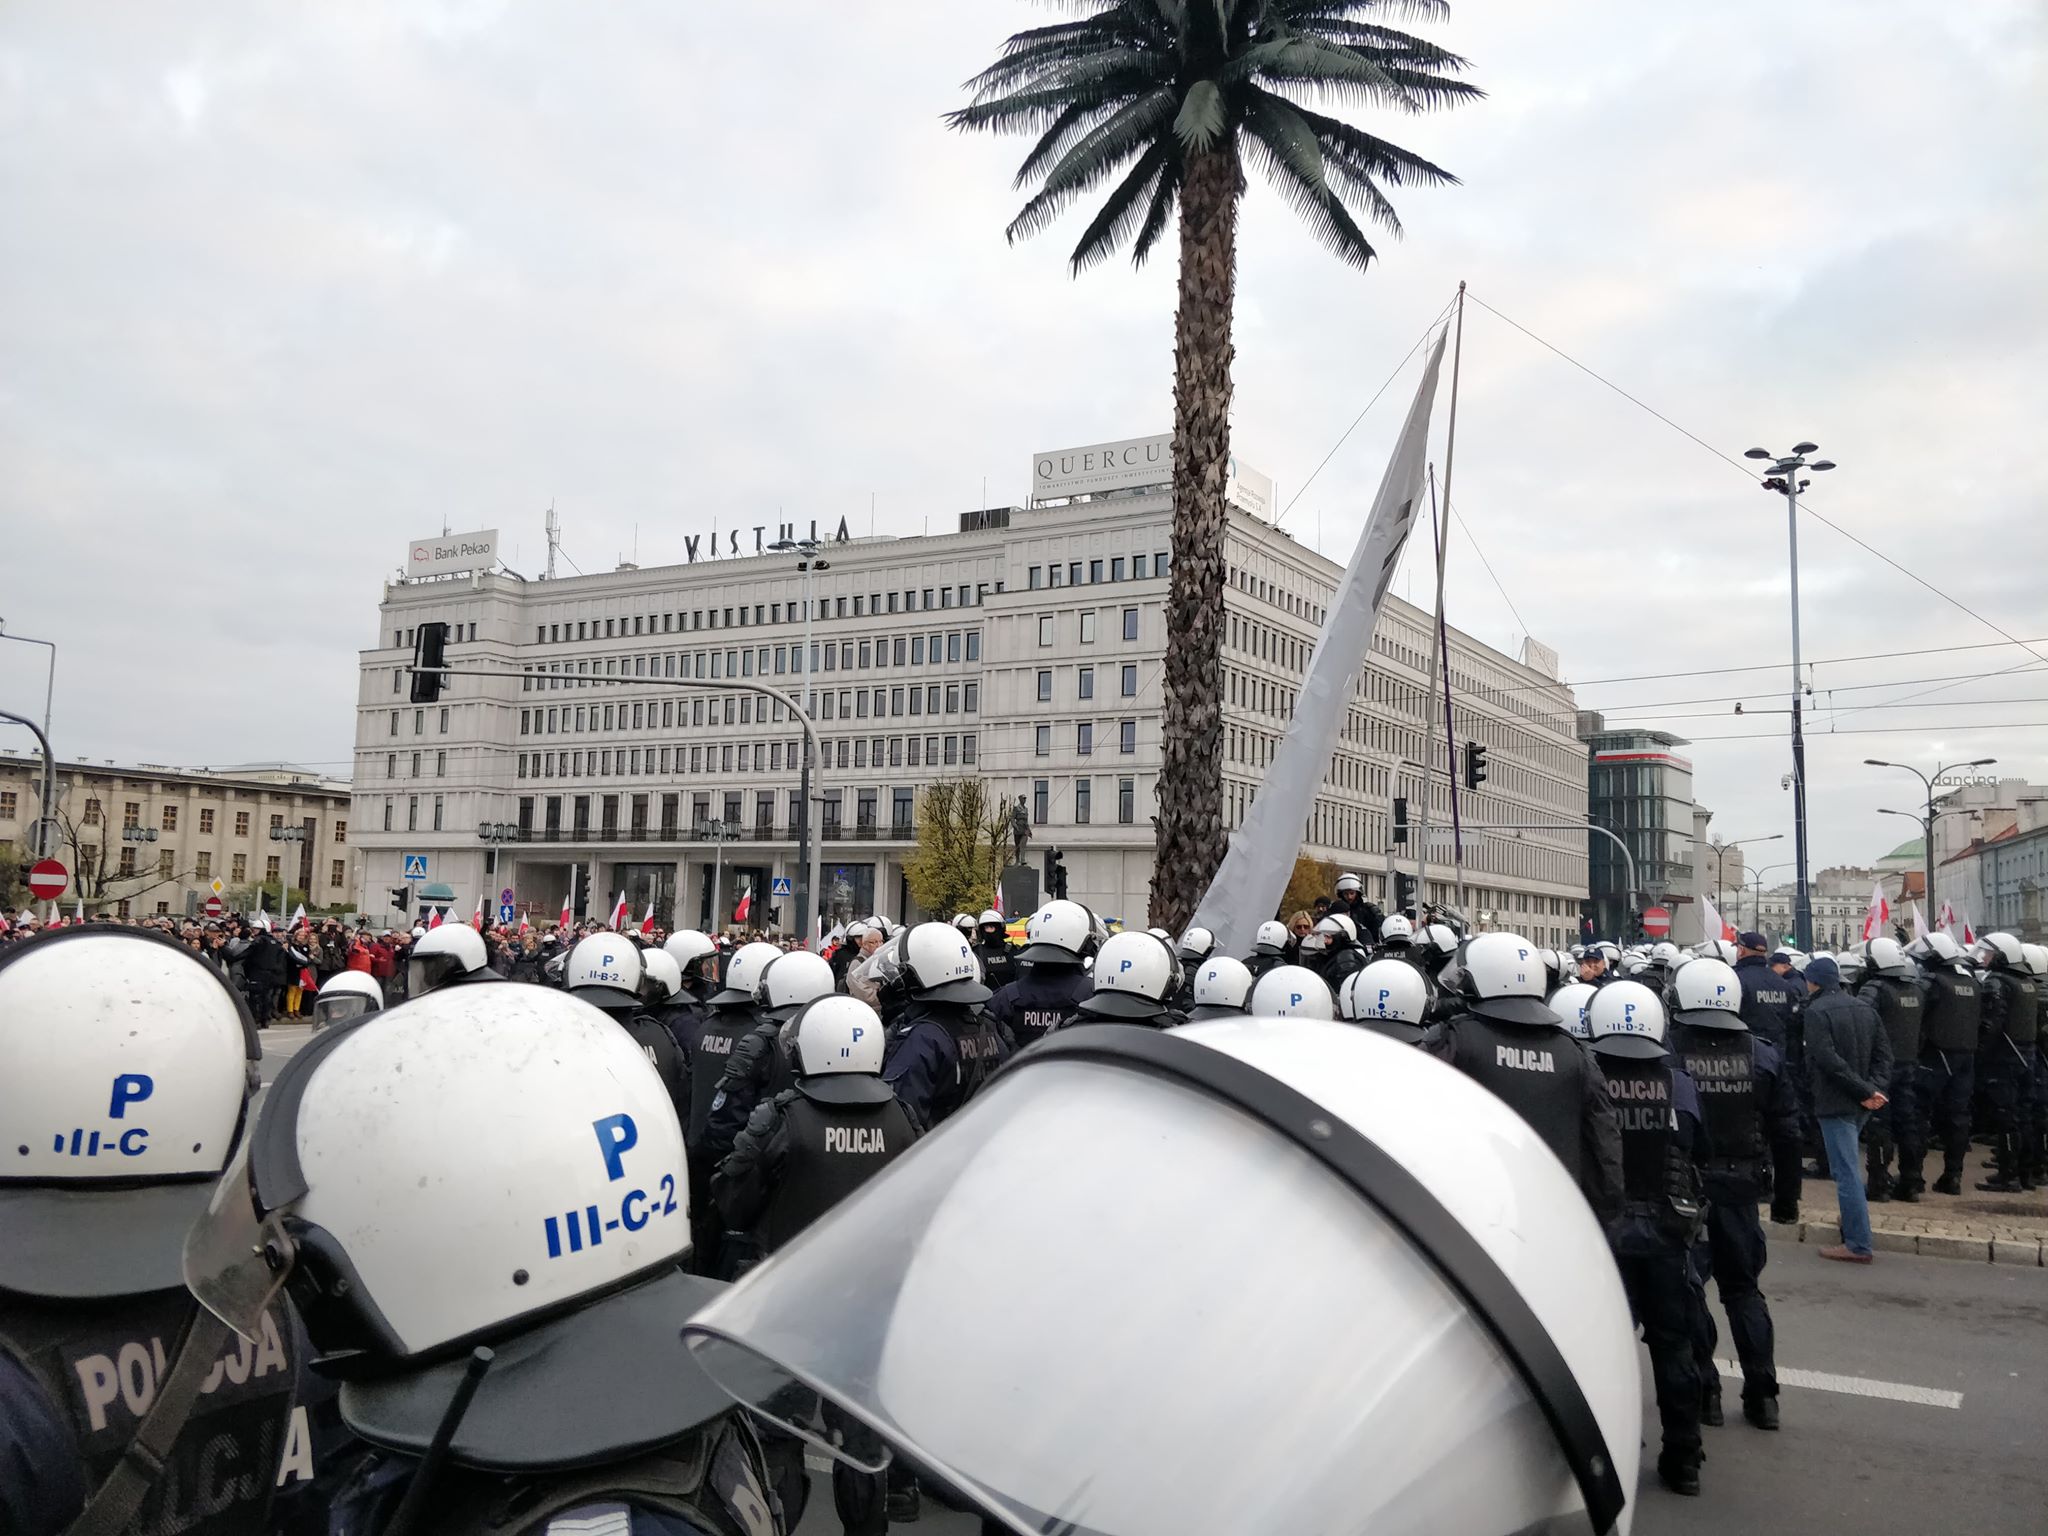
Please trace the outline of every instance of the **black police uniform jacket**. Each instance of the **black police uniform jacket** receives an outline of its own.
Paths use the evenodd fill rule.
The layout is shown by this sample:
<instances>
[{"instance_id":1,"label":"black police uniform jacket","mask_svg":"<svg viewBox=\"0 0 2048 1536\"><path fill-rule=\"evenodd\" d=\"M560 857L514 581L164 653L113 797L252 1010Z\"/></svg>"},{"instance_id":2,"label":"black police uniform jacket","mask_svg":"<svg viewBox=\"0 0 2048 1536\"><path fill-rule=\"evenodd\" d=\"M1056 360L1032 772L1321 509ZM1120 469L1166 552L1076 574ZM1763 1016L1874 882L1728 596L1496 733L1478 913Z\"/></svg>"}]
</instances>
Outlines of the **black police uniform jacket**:
<instances>
[{"instance_id":1,"label":"black police uniform jacket","mask_svg":"<svg viewBox=\"0 0 2048 1536\"><path fill-rule=\"evenodd\" d=\"M17 1505L31 1513L22 1530L36 1532L35 1518L50 1513L35 1484L68 1488L86 1499L108 1478L132 1439L174 1363L180 1334L198 1304L181 1288L94 1302L56 1304L0 1293L0 1348L17 1369L0 1374L0 1505L12 1536ZM265 1313L257 1343L231 1336L223 1346L168 1457L127 1528L134 1533L177 1533L181 1536L237 1536L269 1530L273 1497L291 1426L295 1376L294 1331L288 1314L277 1306ZM57 1462L22 1454L29 1445L67 1445L76 1459ZM52 1531L62 1531L83 1503L59 1513Z\"/></svg>"},{"instance_id":2,"label":"black police uniform jacket","mask_svg":"<svg viewBox=\"0 0 2048 1536\"><path fill-rule=\"evenodd\" d=\"M914 1125L895 1095L877 1075L837 1074L799 1078L794 1086L757 1106L729 1155L712 1178L712 1193L727 1223L750 1232L763 1254L772 1254L906 1150L917 1134Z\"/></svg>"},{"instance_id":3,"label":"black police uniform jacket","mask_svg":"<svg viewBox=\"0 0 2048 1536\"><path fill-rule=\"evenodd\" d=\"M756 1106L791 1085L792 1075L788 1059L780 1044L781 1021L756 1016L753 1027L735 1042L711 1103L704 1149L715 1164L729 1153Z\"/></svg>"},{"instance_id":4,"label":"black police uniform jacket","mask_svg":"<svg viewBox=\"0 0 2048 1536\"><path fill-rule=\"evenodd\" d=\"M1772 971L1763 955L1749 955L1737 960L1734 969L1742 985L1741 1018L1752 1034L1782 1051L1791 1035L1800 1011L1800 998L1794 992L1803 993L1803 984Z\"/></svg>"},{"instance_id":5,"label":"black police uniform jacket","mask_svg":"<svg viewBox=\"0 0 2048 1536\"><path fill-rule=\"evenodd\" d=\"M1919 981L1923 999L1922 1046L1950 1055L1972 1055L1977 1051L1982 1002L1976 978L1961 973L1945 964L1924 970Z\"/></svg>"},{"instance_id":6,"label":"black police uniform jacket","mask_svg":"<svg viewBox=\"0 0 2048 1536\"><path fill-rule=\"evenodd\" d=\"M1020 964L1018 978L997 992L986 1006L989 1016L1008 1031L1019 1050L1033 1043L1071 1017L1077 1007L1093 992L1093 982L1078 963L1067 965L1040 963Z\"/></svg>"},{"instance_id":7,"label":"black police uniform jacket","mask_svg":"<svg viewBox=\"0 0 2048 1536\"><path fill-rule=\"evenodd\" d=\"M1980 1051L1994 1050L2024 1060L2030 1059L2039 1026L2038 988L2032 977L1997 968L1986 972L1981 980Z\"/></svg>"},{"instance_id":8,"label":"black police uniform jacket","mask_svg":"<svg viewBox=\"0 0 2048 1536\"><path fill-rule=\"evenodd\" d=\"M1924 998L1913 980L1875 975L1863 983L1856 994L1876 1010L1886 1030L1895 1064L1908 1064L1917 1061L1922 1042Z\"/></svg>"},{"instance_id":9,"label":"black police uniform jacket","mask_svg":"<svg viewBox=\"0 0 2048 1536\"><path fill-rule=\"evenodd\" d=\"M1005 941L998 941L994 943L978 940L970 946L983 971L983 983L993 991L1002 989L1018 979L1019 971L1015 949Z\"/></svg>"},{"instance_id":10,"label":"black police uniform jacket","mask_svg":"<svg viewBox=\"0 0 2048 1536\"><path fill-rule=\"evenodd\" d=\"M1767 1040L1758 1038L1745 1029L1702 1028L1680 1025L1676 1035L1677 1053L1697 1092L1707 1141L1706 1189L1714 1198L1755 1198L1769 1187L1770 1147L1789 1148L1794 1156L1801 1132L1800 1109L1780 1051Z\"/></svg>"},{"instance_id":11,"label":"black police uniform jacket","mask_svg":"<svg viewBox=\"0 0 2048 1536\"><path fill-rule=\"evenodd\" d=\"M992 1077L1014 1049L1006 1030L980 1006L912 999L889 1028L882 1076L920 1130L931 1129L960 1108Z\"/></svg>"},{"instance_id":12,"label":"black police uniform jacket","mask_svg":"<svg viewBox=\"0 0 2048 1536\"><path fill-rule=\"evenodd\" d=\"M1529 1123L1575 1179L1596 1215L1605 1223L1620 1213L1623 1175L1619 1120L1604 1077L1582 1044L1558 1025L1509 1023L1466 1011L1452 1015L1421 1046L1488 1088Z\"/></svg>"},{"instance_id":13,"label":"black police uniform jacket","mask_svg":"<svg viewBox=\"0 0 2048 1536\"><path fill-rule=\"evenodd\" d=\"M1622 1147L1624 1210L1611 1235L1618 1252L1635 1252L1641 1247L1671 1246L1689 1240L1701 1197L1699 1164L1706 1151L1697 1092L1689 1075L1669 1055L1653 1058L1626 1058L1590 1052L1607 1083L1618 1116Z\"/></svg>"}]
</instances>

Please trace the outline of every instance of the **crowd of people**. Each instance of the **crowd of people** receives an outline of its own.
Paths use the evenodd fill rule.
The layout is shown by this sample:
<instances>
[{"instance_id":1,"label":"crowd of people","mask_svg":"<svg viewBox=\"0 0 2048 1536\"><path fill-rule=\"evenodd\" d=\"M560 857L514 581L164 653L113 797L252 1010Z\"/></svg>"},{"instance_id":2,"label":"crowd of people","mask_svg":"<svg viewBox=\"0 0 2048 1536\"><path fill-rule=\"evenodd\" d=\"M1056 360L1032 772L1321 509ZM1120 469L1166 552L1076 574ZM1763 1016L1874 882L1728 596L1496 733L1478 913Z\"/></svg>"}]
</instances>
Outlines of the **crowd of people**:
<instances>
[{"instance_id":1,"label":"crowd of people","mask_svg":"<svg viewBox=\"0 0 2048 1536\"><path fill-rule=\"evenodd\" d=\"M147 997L161 1048L75 1033L100 1130L55 1131L55 1188L75 1160L136 1141L118 1122L132 1103L180 1115L179 1081L226 1055L250 1093L263 1023L304 1014L316 1029L271 1093L297 1132L263 1141L187 1240L183 1276L214 1320L285 1353L386 1382L375 1409L298 1380L304 1439L278 1479L284 1529L383 1529L402 1505L448 1509L488 1485L646 1500L711 1529L793 1528L808 1492L796 1406L762 1416L695 1406L672 1426L721 1476L652 1471L621 1447L608 1463L601 1421L558 1428L605 1477L569 1479L543 1455L517 1477L487 1456L461 1470L420 1455L454 1391L465 1340L540 1338L601 1310L631 1346L678 1358L675 1319L777 1254L997 1080L1018 1056L1115 1051L1129 1031L1286 1019L1341 1021L1447 1063L1512 1111L1584 1195L1651 1356L1663 1437L1657 1473L1677 1493L1699 1493L1703 1427L1724 1422L1707 1283L1717 1286L1741 1366L1743 1418L1774 1431L1779 1412L1761 1216L1796 1222L1806 1154L1824 1156L1839 1193L1843 1237L1823 1258L1870 1263L1869 1200L1920 1198L1930 1144L1943 1158L1933 1189L1955 1193L1973 1131L1992 1138L1996 1190L2034 1188L2044 1177L2048 1097L2039 1050L2048 950L1995 933L1966 950L1941 933L1910 946L1875 938L1853 954L1803 956L1750 933L1702 945L1541 947L1509 932L1471 932L1454 912L1381 913L1348 875L1320 909L1263 922L1236 956L1203 929L1110 932L1083 904L1054 899L1029 917L1021 946L995 911L905 926L878 914L844 926L822 953L760 937L732 944L695 931L477 928L449 922L378 934L325 919L274 931L263 921L11 924L0 947L0 1031L84 994ZM323 1171L362 1162L340 1094L377 1094L374 1124L414 1091L493 1156L569 1193L545 1206L543 1268L495 1260L498 1229L471 1223L484 1267L418 1275L388 1249L380 1203L416 1200L415 1184L329 1195ZM124 1479L58 1382L94 1378L110 1319L82 1312L76 1328L45 1316L78 1269L47 1258L59 1281L0 1257L0 1340L30 1340L0 1352L0 1465L36 1470L0 1496L0 1527L56 1533ZM876 1532L962 1494L913 1460L845 1456L834 1466L834 1508L847 1532ZM160 1466L202 1451L206 1436L270 1434L260 1413L184 1403L191 1424L150 1429L142 1394L128 1403ZM550 1062L544 1093L572 1098L564 1140L507 1125L502 1106L541 1088L489 1045L525 1032ZM162 1186L191 1202L195 1173L218 1173L233 1128L209 1138L200 1116L133 1150L193 1148ZM188 1298L137 1279L161 1339L155 1374L167 1383L187 1367L160 1354ZM545 1158L588 1149L594 1127L607 1206ZM602 1248L610 1269L563 1290L548 1264ZM0 1102L16 1118L72 1087L62 1073ZM605 1038L654 1067L650 1081L604 1057ZM485 1204L529 1195L509 1176L486 1181ZM370 1071L313 1076L320 1062L360 1059ZM434 1407L409 1406L389 1381L414 1382ZM378 1035L382 1015L433 1027ZM161 1240L162 1221L134 1225L135 1241ZM645 1450L647 1425L610 1431ZM289 1175L263 1159L293 1147ZM520 1390L549 1396L545 1370ZM161 1253L137 1267L163 1282ZM591 1037L597 1013L621 1028Z\"/></svg>"}]
</instances>

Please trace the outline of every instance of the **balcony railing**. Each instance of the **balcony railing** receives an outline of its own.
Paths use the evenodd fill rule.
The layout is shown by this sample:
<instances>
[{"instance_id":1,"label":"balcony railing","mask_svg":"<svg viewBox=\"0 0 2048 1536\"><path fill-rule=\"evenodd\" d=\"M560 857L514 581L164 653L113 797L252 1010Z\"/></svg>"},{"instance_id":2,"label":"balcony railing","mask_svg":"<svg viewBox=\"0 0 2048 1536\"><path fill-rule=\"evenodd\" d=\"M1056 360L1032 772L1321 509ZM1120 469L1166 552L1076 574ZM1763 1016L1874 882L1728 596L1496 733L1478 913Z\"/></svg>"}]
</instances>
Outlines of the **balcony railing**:
<instances>
[{"instance_id":1,"label":"balcony railing","mask_svg":"<svg viewBox=\"0 0 2048 1536\"><path fill-rule=\"evenodd\" d=\"M536 828L519 832L519 845L589 844L593 845L630 844L650 845L711 843L703 824L659 826L642 829L622 828ZM917 836L913 822L860 823L850 826L830 821L819 826L823 842L914 842ZM728 842L796 843L799 833L790 825L734 824L735 835Z\"/></svg>"}]
</instances>

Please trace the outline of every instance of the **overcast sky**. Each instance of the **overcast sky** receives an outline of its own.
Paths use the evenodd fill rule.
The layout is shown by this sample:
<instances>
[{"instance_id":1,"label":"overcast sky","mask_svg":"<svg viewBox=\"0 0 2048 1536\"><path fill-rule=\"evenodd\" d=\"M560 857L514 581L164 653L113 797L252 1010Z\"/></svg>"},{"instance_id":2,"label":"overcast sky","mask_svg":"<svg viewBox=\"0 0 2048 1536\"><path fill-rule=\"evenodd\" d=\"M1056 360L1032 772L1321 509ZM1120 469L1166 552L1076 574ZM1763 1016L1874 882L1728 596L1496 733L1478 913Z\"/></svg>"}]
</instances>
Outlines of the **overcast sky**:
<instances>
[{"instance_id":1,"label":"overcast sky","mask_svg":"<svg viewBox=\"0 0 2048 1536\"><path fill-rule=\"evenodd\" d=\"M1002 239L1021 142L951 135L939 120L1010 31L1045 20L1040 7L969 0L753 7L543 3L116 4L19 0L0 8L0 618L62 645L54 719L60 753L177 763L289 759L348 770L357 649L373 642L379 584L422 532L497 526L515 568L537 569L550 499L581 569L681 559L684 532L810 516L907 534L1025 494L1032 450L1170 428L1173 249L1070 279L1064 263L1086 216L1014 249ZM1815 488L1814 508L1983 615L1974 619L1810 519L1799 529L1807 659L2032 640L2048 657L2048 492L2042 18L2038 0L1740 2L1704 8L1461 0L1434 37L1471 58L1490 99L1448 117L1368 123L1457 171L1461 188L1394 194L1408 231L1362 276L1322 252L1276 195L1255 181L1242 221L1233 445L1292 497L1464 277L1473 293L1728 454L1812 438L1842 466ZM1460 536L1452 542L1452 621L1510 650L1527 631L1558 650L1580 701L1693 738L1699 795L1729 838L1790 829L1782 717L1725 714L1784 707L1789 632L1784 503L1476 305L1468 309L1454 496L1513 609ZM2048 782L2048 666L2011 645L1814 667L1814 865L1868 861L1912 830L1874 807L1911 807L1907 778L1860 762L1984 756ZM1412 364L1286 517L1295 536L1347 555L1413 384ZM0 707L40 712L44 651L0 643ZM1776 669L1623 684L1594 679L1760 664ZM1902 709L1849 711L1917 691L1888 678L1944 690Z\"/></svg>"}]
</instances>

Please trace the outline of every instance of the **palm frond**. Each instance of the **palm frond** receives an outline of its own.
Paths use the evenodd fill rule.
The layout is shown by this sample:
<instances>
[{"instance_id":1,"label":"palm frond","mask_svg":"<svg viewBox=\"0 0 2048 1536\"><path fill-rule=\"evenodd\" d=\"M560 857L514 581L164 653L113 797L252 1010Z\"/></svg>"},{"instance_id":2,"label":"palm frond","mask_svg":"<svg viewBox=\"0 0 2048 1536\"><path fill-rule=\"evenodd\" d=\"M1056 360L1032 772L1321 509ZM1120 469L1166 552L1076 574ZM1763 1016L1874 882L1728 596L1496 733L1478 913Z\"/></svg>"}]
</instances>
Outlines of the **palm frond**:
<instances>
[{"instance_id":1,"label":"palm frond","mask_svg":"<svg viewBox=\"0 0 2048 1536\"><path fill-rule=\"evenodd\" d=\"M1356 47L1324 43L1304 34L1288 34L1246 49L1229 63L1225 73L1230 80L1297 84L1315 91L1417 113L1445 104L1450 97L1476 94L1478 88L1391 60L1383 61Z\"/></svg>"},{"instance_id":2,"label":"palm frond","mask_svg":"<svg viewBox=\"0 0 2048 1536\"><path fill-rule=\"evenodd\" d=\"M1458 176L1414 153L1368 133L1340 119L1322 114L1298 103L1287 103L1316 135L1327 159L1353 169L1359 174L1383 179L1393 185L1460 185Z\"/></svg>"},{"instance_id":3,"label":"palm frond","mask_svg":"<svg viewBox=\"0 0 2048 1536\"><path fill-rule=\"evenodd\" d=\"M998 66L965 83L975 105L992 104L1015 94L1030 92L1050 86L1072 88L1099 81L1128 77L1157 82L1171 77L1171 70L1155 51L1126 48L1106 48L1085 51L1070 57L1057 57L1012 68Z\"/></svg>"},{"instance_id":4,"label":"palm frond","mask_svg":"<svg viewBox=\"0 0 2048 1536\"><path fill-rule=\"evenodd\" d=\"M1387 13L1422 21L1439 22L1447 20L1451 11L1448 0L1273 0L1271 12L1276 20L1296 24L1303 20L1317 18L1349 18L1361 13Z\"/></svg>"},{"instance_id":5,"label":"palm frond","mask_svg":"<svg viewBox=\"0 0 2048 1536\"><path fill-rule=\"evenodd\" d=\"M1076 102L1062 110L1048 127L1021 164L1013 181L1013 189L1020 189L1046 166L1065 153L1080 136L1091 129L1113 108L1112 104Z\"/></svg>"},{"instance_id":6,"label":"palm frond","mask_svg":"<svg viewBox=\"0 0 2048 1536\"><path fill-rule=\"evenodd\" d=\"M1291 105L1267 92L1247 102L1244 122L1246 148L1272 183L1290 200L1316 237L1342 260L1364 271L1376 253L1324 173L1324 160L1314 132Z\"/></svg>"},{"instance_id":7,"label":"palm frond","mask_svg":"<svg viewBox=\"0 0 2048 1536\"><path fill-rule=\"evenodd\" d=\"M1225 132L1227 118L1223 90L1212 80L1203 79L1194 82L1183 97L1173 124L1174 135L1186 150L1199 152L1209 150Z\"/></svg>"},{"instance_id":8,"label":"palm frond","mask_svg":"<svg viewBox=\"0 0 2048 1536\"><path fill-rule=\"evenodd\" d=\"M1116 108L1137 97L1140 92L1157 87L1154 82L1134 78L1127 80L1086 81L1076 85L1052 85L984 102L979 102L945 115L943 120L954 129L1042 132L1050 127L1069 106Z\"/></svg>"},{"instance_id":9,"label":"palm frond","mask_svg":"<svg viewBox=\"0 0 2048 1536\"><path fill-rule=\"evenodd\" d=\"M1154 189L1149 208L1132 244L1133 267L1142 266L1170 223L1176 206L1181 178L1181 166L1174 162Z\"/></svg>"},{"instance_id":10,"label":"palm frond","mask_svg":"<svg viewBox=\"0 0 2048 1536\"><path fill-rule=\"evenodd\" d=\"M1070 269L1076 275L1110 255L1122 244L1140 220L1161 177L1167 173L1174 162L1173 139L1163 137L1154 141L1121 183L1110 194L1081 237L1070 258Z\"/></svg>"},{"instance_id":11,"label":"palm frond","mask_svg":"<svg viewBox=\"0 0 2048 1536\"><path fill-rule=\"evenodd\" d=\"M1040 192L1030 199L1006 229L1006 238L1013 243L1044 228L1076 197L1108 177L1133 158L1145 152L1172 117L1176 104L1172 90L1160 88L1130 103L1088 132L1045 174Z\"/></svg>"},{"instance_id":12,"label":"palm frond","mask_svg":"<svg viewBox=\"0 0 2048 1536\"><path fill-rule=\"evenodd\" d=\"M1301 26L1300 33L1329 44L1354 47L1382 62L1435 68L1454 72L1470 68L1470 61L1420 37L1391 27L1345 20L1310 21Z\"/></svg>"}]
</instances>

